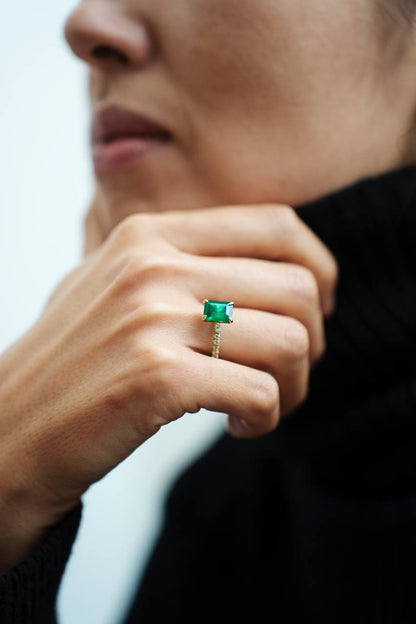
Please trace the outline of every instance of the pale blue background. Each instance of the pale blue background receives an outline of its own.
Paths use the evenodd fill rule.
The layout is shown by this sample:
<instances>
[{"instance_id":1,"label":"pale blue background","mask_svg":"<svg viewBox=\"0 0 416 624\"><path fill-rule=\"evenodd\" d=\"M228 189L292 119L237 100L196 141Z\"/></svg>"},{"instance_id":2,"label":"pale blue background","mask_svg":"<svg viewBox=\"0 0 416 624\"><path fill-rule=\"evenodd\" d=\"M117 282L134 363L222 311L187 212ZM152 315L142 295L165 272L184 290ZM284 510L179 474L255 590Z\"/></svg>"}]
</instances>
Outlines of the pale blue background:
<instances>
[{"instance_id":1,"label":"pale blue background","mask_svg":"<svg viewBox=\"0 0 416 624\"><path fill-rule=\"evenodd\" d=\"M50 292L65 274L81 261L82 239L82 219L93 187L87 139L89 121L84 70L81 63L73 58L65 46L62 34L64 19L76 2L68 0L9 2L2 7L0 47L0 124L1 132L0 155L0 353L36 321ZM144 445L102 481L91 488L85 497L84 519L64 579L58 602L61 624L116 624L128 603L159 528L161 507L167 488L181 469L224 430L224 416L205 412L197 415L186 415L182 420L168 426Z\"/></svg>"}]
</instances>

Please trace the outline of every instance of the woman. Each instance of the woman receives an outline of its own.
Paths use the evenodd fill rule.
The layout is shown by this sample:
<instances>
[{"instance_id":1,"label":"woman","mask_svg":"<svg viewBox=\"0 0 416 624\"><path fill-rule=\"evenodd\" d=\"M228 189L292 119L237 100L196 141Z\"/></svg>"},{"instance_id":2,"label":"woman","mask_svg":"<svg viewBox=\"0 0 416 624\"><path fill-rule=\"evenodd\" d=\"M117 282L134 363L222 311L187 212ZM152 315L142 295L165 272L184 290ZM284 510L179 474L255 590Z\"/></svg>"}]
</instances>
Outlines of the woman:
<instances>
[{"instance_id":1,"label":"woman","mask_svg":"<svg viewBox=\"0 0 416 624\"><path fill-rule=\"evenodd\" d=\"M79 523L81 494L165 424L201 407L229 413L229 431L176 485L169 499L165 526L127 622L263 620L272 612L283 620L415 622L412 574L405 567L415 556L414 365L408 357L415 332L411 193L416 161L415 116L416 2L353 0L337 3L327 0L176 0L83 0L66 22L66 37L74 53L89 64L93 157L98 191L85 222L85 260L56 288L37 323L0 358L1 451L1 614L6 622L53 622L55 593ZM201 320L203 299L234 302L234 324L224 328L219 358L212 357L212 324ZM337 302L334 293L339 271Z\"/></svg>"}]
</instances>

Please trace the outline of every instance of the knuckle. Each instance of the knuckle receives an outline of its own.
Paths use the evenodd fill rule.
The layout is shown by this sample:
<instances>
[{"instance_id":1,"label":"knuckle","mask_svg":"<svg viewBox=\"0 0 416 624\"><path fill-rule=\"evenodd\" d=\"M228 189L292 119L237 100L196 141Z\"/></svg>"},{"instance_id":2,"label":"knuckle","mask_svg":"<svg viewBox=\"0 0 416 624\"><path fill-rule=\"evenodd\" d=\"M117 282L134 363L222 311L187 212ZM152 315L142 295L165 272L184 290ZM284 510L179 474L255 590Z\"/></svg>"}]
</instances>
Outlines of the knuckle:
<instances>
[{"instance_id":1,"label":"knuckle","mask_svg":"<svg viewBox=\"0 0 416 624\"><path fill-rule=\"evenodd\" d=\"M110 236L114 245L122 247L136 245L141 242L146 241L151 237L153 237L156 231L156 219L153 218L152 215L140 213L135 213L126 217L115 227Z\"/></svg>"},{"instance_id":2,"label":"knuckle","mask_svg":"<svg viewBox=\"0 0 416 624\"><path fill-rule=\"evenodd\" d=\"M136 269L140 271L142 278L156 279L161 278L165 281L168 277L184 275L188 275L192 269L191 265L187 264L184 260L184 255L180 254L171 255L167 254L162 254L158 255L152 254L141 254L135 263Z\"/></svg>"},{"instance_id":3,"label":"knuckle","mask_svg":"<svg viewBox=\"0 0 416 624\"><path fill-rule=\"evenodd\" d=\"M127 342L129 350L141 357L143 349L143 342L145 338L150 336L152 331L154 337L157 330L167 327L175 317L175 310L168 304L162 302L141 300L137 301L137 305L133 300L132 309L125 314L120 322L115 327L111 335L111 340L124 337ZM154 358L151 352L149 354L149 361L152 362Z\"/></svg>"},{"instance_id":4,"label":"knuckle","mask_svg":"<svg viewBox=\"0 0 416 624\"><path fill-rule=\"evenodd\" d=\"M136 361L132 369L134 377L134 395L139 403L145 402L149 407L148 412L142 416L138 424L140 430L157 430L171 419L171 411L176 402L175 397L178 393L177 374L178 364L176 356L168 346L158 343L152 343L148 341L142 341L136 353Z\"/></svg>"},{"instance_id":5,"label":"knuckle","mask_svg":"<svg viewBox=\"0 0 416 624\"><path fill-rule=\"evenodd\" d=\"M119 281L125 286L136 289L145 284L151 283L162 282L165 284L171 279L174 274L178 274L180 269L178 261L168 256L137 252L131 252L126 256L124 269L119 275Z\"/></svg>"},{"instance_id":6,"label":"knuckle","mask_svg":"<svg viewBox=\"0 0 416 624\"><path fill-rule=\"evenodd\" d=\"M158 371L162 370L166 371L176 367L177 359L171 349L163 345L157 344L150 344L142 347L142 353L141 353L143 360L148 368Z\"/></svg>"},{"instance_id":7,"label":"knuckle","mask_svg":"<svg viewBox=\"0 0 416 624\"><path fill-rule=\"evenodd\" d=\"M149 390L153 390L160 394L171 387L175 372L178 366L178 361L173 351L166 346L162 344L139 341L136 351L136 358L139 371L139 375L136 375L137 381L142 389L144 385Z\"/></svg>"},{"instance_id":8,"label":"knuckle","mask_svg":"<svg viewBox=\"0 0 416 624\"><path fill-rule=\"evenodd\" d=\"M175 390L178 386L177 380L179 376L177 357L169 347L143 339L135 342L135 349L130 349L124 359L124 365L114 374L103 395L103 408L110 414L116 413L121 415L132 424L133 428L141 437L151 435L169 420L169 404L174 403ZM139 405L148 405L148 410L140 409ZM137 416L140 411L140 420Z\"/></svg>"},{"instance_id":9,"label":"knuckle","mask_svg":"<svg viewBox=\"0 0 416 624\"><path fill-rule=\"evenodd\" d=\"M269 231L282 243L288 239L292 239L298 229L300 220L294 208L288 205L282 204L266 204L261 205L261 213L266 222L267 222Z\"/></svg>"},{"instance_id":10,"label":"knuckle","mask_svg":"<svg viewBox=\"0 0 416 624\"><path fill-rule=\"evenodd\" d=\"M134 275L137 275L142 280L150 278L152 280L156 280L161 276L165 276L167 271L172 267L167 257L147 254L141 254L133 257L130 262L130 269Z\"/></svg>"},{"instance_id":11,"label":"knuckle","mask_svg":"<svg viewBox=\"0 0 416 624\"><path fill-rule=\"evenodd\" d=\"M182 278L191 278L193 270L192 264L186 262L184 254L167 255L145 255L141 257L139 269L141 283L154 283L159 282L164 285L175 283Z\"/></svg>"},{"instance_id":12,"label":"knuckle","mask_svg":"<svg viewBox=\"0 0 416 624\"><path fill-rule=\"evenodd\" d=\"M289 264L287 267L287 277L290 288L296 295L312 305L319 305L320 301L319 287L316 279L312 271L304 267Z\"/></svg>"},{"instance_id":13,"label":"knuckle","mask_svg":"<svg viewBox=\"0 0 416 624\"><path fill-rule=\"evenodd\" d=\"M283 347L285 352L285 356L287 360L295 362L309 357L310 345L310 341L308 332L305 326L300 322L294 319L287 319L283 336Z\"/></svg>"},{"instance_id":14,"label":"knuckle","mask_svg":"<svg viewBox=\"0 0 416 624\"><path fill-rule=\"evenodd\" d=\"M295 210L291 206L287 205L281 205L277 207L277 216L275 211L273 217L274 230L275 228L281 238L287 238L292 236L296 230L299 224L299 218Z\"/></svg>"},{"instance_id":15,"label":"knuckle","mask_svg":"<svg viewBox=\"0 0 416 624\"><path fill-rule=\"evenodd\" d=\"M131 392L130 383L124 379L122 381L118 380L113 380L106 390L103 396L103 404L104 410L108 410L111 414L124 412L128 409L129 399Z\"/></svg>"},{"instance_id":16,"label":"knuckle","mask_svg":"<svg viewBox=\"0 0 416 624\"><path fill-rule=\"evenodd\" d=\"M138 305L137 315L140 326L158 325L159 326L163 325L175 316L175 312L171 305L158 301L148 301L144 300Z\"/></svg>"}]
</instances>

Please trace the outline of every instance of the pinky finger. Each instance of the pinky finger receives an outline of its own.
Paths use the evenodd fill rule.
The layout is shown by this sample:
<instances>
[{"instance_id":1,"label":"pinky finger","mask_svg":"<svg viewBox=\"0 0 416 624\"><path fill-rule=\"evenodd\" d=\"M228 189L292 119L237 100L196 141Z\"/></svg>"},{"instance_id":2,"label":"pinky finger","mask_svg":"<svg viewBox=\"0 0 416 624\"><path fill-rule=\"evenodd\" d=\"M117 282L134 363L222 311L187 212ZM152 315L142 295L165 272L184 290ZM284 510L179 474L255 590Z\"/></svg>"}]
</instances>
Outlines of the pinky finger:
<instances>
[{"instance_id":1,"label":"pinky finger","mask_svg":"<svg viewBox=\"0 0 416 624\"><path fill-rule=\"evenodd\" d=\"M189 356L189 370L186 377L188 382L184 388L187 396L187 400L192 402L193 411L203 408L208 410L229 414L228 427L231 434L239 438L255 438L271 432L278 425L280 413L279 388L277 383L273 376L266 372L235 363L192 352Z\"/></svg>"}]
</instances>

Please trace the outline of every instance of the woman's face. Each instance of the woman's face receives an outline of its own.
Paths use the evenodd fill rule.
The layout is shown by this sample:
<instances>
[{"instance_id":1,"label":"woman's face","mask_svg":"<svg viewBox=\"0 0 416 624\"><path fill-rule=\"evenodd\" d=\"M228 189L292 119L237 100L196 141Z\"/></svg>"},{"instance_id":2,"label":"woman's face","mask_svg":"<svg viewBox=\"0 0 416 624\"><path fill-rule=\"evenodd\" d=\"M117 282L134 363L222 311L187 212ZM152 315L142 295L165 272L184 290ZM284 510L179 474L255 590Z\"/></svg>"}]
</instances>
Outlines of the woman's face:
<instances>
[{"instance_id":1,"label":"woman's face","mask_svg":"<svg viewBox=\"0 0 416 624\"><path fill-rule=\"evenodd\" d=\"M413 137L409 131L414 123L416 84L414 77L416 44L414 34L382 11L376 0L83 0L66 22L66 36L75 53L90 64L90 95L92 109L111 103L151 117L172 132L172 140L143 160L117 171L96 172L98 190L106 202L109 229L132 212L188 209L228 204L278 202L296 206L361 178L416 160ZM107 47L107 55L94 55L99 46Z\"/></svg>"}]
</instances>

